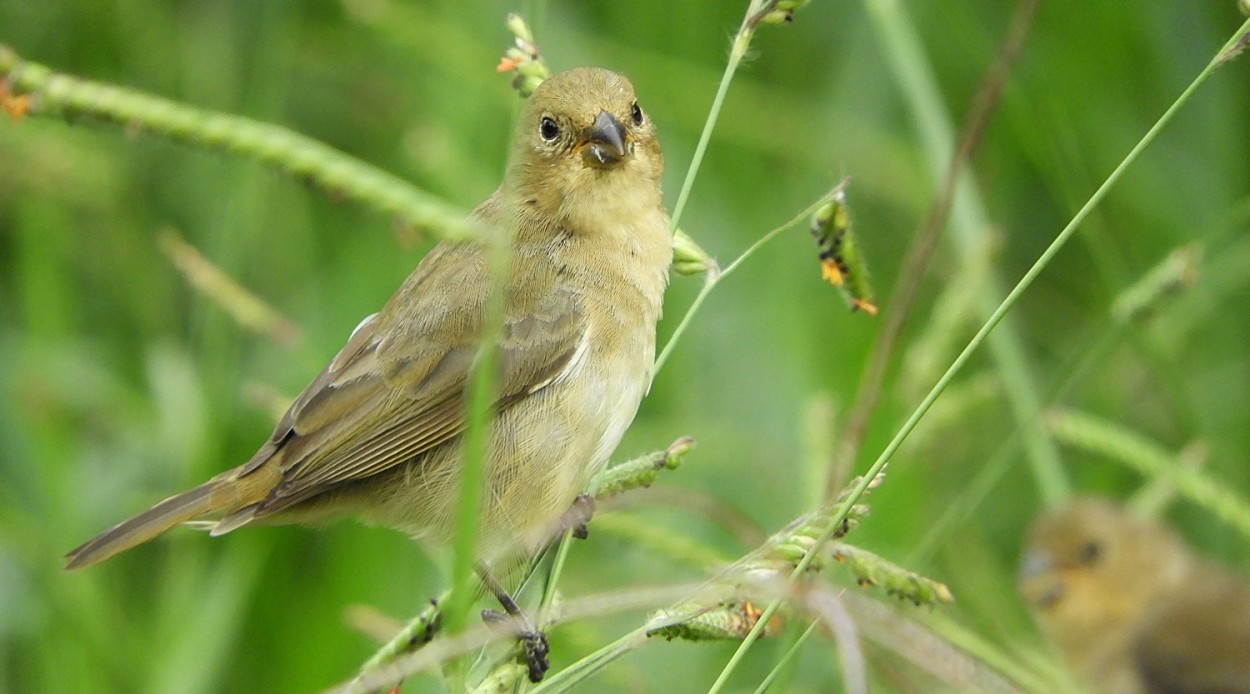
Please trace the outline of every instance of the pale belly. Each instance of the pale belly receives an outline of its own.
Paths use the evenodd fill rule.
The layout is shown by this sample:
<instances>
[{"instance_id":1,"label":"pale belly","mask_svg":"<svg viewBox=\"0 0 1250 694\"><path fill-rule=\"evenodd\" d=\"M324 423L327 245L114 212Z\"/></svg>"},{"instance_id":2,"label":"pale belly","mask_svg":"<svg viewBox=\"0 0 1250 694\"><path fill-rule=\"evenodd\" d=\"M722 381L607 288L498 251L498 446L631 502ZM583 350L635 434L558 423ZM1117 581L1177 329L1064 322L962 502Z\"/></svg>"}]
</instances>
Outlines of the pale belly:
<instances>
[{"instance_id":1,"label":"pale belly","mask_svg":"<svg viewBox=\"0 0 1250 694\"><path fill-rule=\"evenodd\" d=\"M545 546L559 531L558 522L595 473L604 466L632 422L648 386L655 341L637 344L624 361L618 356L611 368L604 367L605 354L590 348L567 373L499 415L495 421L484 469L477 556L488 564L500 557L522 558ZM371 522L401 529L411 535L443 545L451 538L459 495L460 452L458 439L392 471L378 476L357 491L384 500L366 515Z\"/></svg>"}]
</instances>

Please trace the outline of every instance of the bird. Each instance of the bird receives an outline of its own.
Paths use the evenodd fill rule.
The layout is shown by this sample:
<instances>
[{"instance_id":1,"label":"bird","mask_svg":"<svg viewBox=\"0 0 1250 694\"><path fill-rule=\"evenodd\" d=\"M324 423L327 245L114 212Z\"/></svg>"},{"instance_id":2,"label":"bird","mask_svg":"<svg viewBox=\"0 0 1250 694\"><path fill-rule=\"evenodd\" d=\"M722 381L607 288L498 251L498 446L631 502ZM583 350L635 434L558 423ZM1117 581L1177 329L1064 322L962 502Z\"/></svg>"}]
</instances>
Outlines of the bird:
<instances>
[{"instance_id":1,"label":"bird","mask_svg":"<svg viewBox=\"0 0 1250 694\"><path fill-rule=\"evenodd\" d=\"M1108 694L1230 694L1250 692L1250 584L1234 572L1198 555L1172 530L1156 520L1140 517L1113 501L1084 496L1041 515L1028 531L1020 569L1020 592L1045 633L1058 647L1073 670L1088 685Z\"/></svg>"},{"instance_id":2,"label":"bird","mask_svg":"<svg viewBox=\"0 0 1250 694\"><path fill-rule=\"evenodd\" d=\"M476 560L486 567L510 555L535 551L545 541L544 530L566 511L619 444L651 384L657 329L673 251L668 218L661 196L662 155L655 129L626 77L608 69L587 67L557 73L542 83L520 110L501 186L471 212L472 221L506 231L511 259L501 277L492 276L489 248L482 242L440 242L424 257L382 308L359 323L327 366L302 390L251 459L100 533L66 554L66 570L82 569L153 538L178 524L194 522L216 537L250 525L321 522L351 515L371 524L394 528L435 546L448 543L453 527L467 415L467 383L481 355L496 290L502 294L490 432L483 460L484 478Z\"/></svg>"}]
</instances>

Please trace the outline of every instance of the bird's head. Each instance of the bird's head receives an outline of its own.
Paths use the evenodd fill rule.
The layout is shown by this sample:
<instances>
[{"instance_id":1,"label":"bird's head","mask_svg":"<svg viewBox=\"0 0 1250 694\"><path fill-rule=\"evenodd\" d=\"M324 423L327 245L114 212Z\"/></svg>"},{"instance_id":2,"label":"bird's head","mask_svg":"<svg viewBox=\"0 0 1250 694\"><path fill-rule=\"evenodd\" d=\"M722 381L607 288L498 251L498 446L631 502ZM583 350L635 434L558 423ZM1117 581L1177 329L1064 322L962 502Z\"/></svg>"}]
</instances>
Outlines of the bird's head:
<instances>
[{"instance_id":1,"label":"bird's head","mask_svg":"<svg viewBox=\"0 0 1250 694\"><path fill-rule=\"evenodd\" d=\"M1067 632L1072 636L1083 633L1094 634L1135 620L1162 592L1172 587L1189 567L1189 551L1174 533L1157 523L1136 516L1120 506L1102 499L1081 499L1042 515L1031 527L1021 560L1019 579L1021 594L1042 623L1051 631Z\"/></svg>"},{"instance_id":2,"label":"bird's head","mask_svg":"<svg viewBox=\"0 0 1250 694\"><path fill-rule=\"evenodd\" d=\"M634 217L641 211L660 207L659 179L662 169L662 156L652 122L636 98L632 84L623 76L602 68L579 68L556 74L542 83L525 104L517 125L506 185L517 203L531 208L545 217L574 223L588 215L609 224Z\"/></svg>"}]
</instances>

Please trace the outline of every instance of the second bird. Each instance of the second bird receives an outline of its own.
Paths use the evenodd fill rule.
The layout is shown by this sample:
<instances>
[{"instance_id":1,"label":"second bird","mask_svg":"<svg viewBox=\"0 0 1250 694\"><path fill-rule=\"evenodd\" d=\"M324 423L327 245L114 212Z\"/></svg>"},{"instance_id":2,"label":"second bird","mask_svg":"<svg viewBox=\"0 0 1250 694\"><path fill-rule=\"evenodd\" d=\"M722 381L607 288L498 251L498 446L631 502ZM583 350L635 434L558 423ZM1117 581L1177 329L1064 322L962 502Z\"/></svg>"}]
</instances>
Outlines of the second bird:
<instances>
[{"instance_id":1,"label":"second bird","mask_svg":"<svg viewBox=\"0 0 1250 694\"><path fill-rule=\"evenodd\" d=\"M1106 499L1081 499L1044 514L1031 527L1021 569L1021 591L1045 633L1054 640L1076 673L1102 694L1250 694L1250 584L1225 568L1199 557L1170 529L1153 520L1139 517Z\"/></svg>"}]
</instances>

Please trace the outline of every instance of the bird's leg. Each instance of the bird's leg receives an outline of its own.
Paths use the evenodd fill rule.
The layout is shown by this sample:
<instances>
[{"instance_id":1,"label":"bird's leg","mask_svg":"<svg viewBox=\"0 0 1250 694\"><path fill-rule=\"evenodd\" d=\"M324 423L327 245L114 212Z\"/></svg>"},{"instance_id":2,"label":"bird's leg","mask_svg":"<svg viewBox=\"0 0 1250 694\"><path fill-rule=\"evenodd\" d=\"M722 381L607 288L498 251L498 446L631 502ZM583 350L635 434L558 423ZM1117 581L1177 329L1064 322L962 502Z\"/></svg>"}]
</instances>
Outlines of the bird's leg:
<instances>
[{"instance_id":1,"label":"bird's leg","mask_svg":"<svg viewBox=\"0 0 1250 694\"><path fill-rule=\"evenodd\" d=\"M490 573L485 566L478 564L477 571L485 587L494 595L506 612L506 616L494 610L482 610L482 619L489 623L499 622L510 618L519 624L518 636L523 654L529 670L528 674L530 681L536 683L542 680L545 673L550 667L548 659L549 645L545 634L536 627L528 615L520 608L512 597Z\"/></svg>"},{"instance_id":2,"label":"bird's leg","mask_svg":"<svg viewBox=\"0 0 1250 694\"><path fill-rule=\"evenodd\" d=\"M497 598L505 613L488 609L481 612L483 620L489 623L499 623L510 618L516 620L520 626L518 635L529 670L529 677L532 682L540 682L549 667L547 656L549 647L545 634L540 630L484 565L478 564L477 572L484 586ZM574 537L584 540L588 535L587 524L593 516L596 507L594 497L583 492L577 496L571 505L556 522L554 537L562 535L565 530L571 530Z\"/></svg>"}]
</instances>

